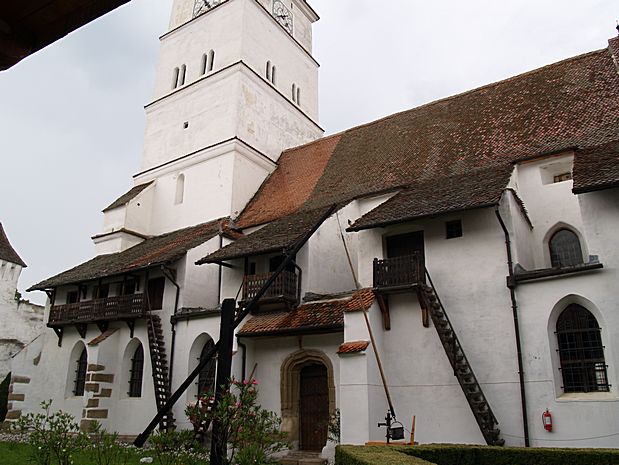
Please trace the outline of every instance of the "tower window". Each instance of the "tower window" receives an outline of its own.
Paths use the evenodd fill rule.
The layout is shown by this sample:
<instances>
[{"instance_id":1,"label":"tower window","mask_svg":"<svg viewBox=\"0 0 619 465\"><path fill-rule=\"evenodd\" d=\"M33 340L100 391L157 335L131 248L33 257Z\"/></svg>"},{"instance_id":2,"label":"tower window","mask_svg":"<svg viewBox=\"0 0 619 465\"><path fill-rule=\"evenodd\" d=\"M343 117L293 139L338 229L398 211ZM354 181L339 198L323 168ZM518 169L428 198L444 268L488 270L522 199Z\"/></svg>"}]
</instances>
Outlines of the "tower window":
<instances>
[{"instance_id":1,"label":"tower window","mask_svg":"<svg viewBox=\"0 0 619 465\"><path fill-rule=\"evenodd\" d=\"M86 378L87 368L87 351L85 347L81 353L79 358L77 361L77 367L74 388L73 392L75 396L84 396Z\"/></svg>"},{"instance_id":2,"label":"tower window","mask_svg":"<svg viewBox=\"0 0 619 465\"><path fill-rule=\"evenodd\" d=\"M265 76L266 74L266 79L273 84L276 84L276 67L269 61L267 61L266 67L266 71Z\"/></svg>"},{"instance_id":3,"label":"tower window","mask_svg":"<svg viewBox=\"0 0 619 465\"><path fill-rule=\"evenodd\" d=\"M129 397L141 397L142 389L143 372L144 362L144 355L143 348L141 344L139 344L131 360L131 364L129 384L129 391L128 393Z\"/></svg>"},{"instance_id":4,"label":"tower window","mask_svg":"<svg viewBox=\"0 0 619 465\"><path fill-rule=\"evenodd\" d=\"M296 102L300 107L301 101L301 90L298 86L297 88L296 95Z\"/></svg>"},{"instance_id":5,"label":"tower window","mask_svg":"<svg viewBox=\"0 0 619 465\"><path fill-rule=\"evenodd\" d=\"M452 221L445 222L446 235L446 239L451 239L455 238L462 237L463 233L462 228L462 224L461 220L456 220Z\"/></svg>"},{"instance_id":6,"label":"tower window","mask_svg":"<svg viewBox=\"0 0 619 465\"><path fill-rule=\"evenodd\" d=\"M214 67L215 55L214 49L209 52L208 61L208 70L209 72L213 71Z\"/></svg>"},{"instance_id":7,"label":"tower window","mask_svg":"<svg viewBox=\"0 0 619 465\"><path fill-rule=\"evenodd\" d=\"M208 58L207 54L203 54L202 56L201 67L201 73L199 74L203 75L206 73L207 69Z\"/></svg>"},{"instance_id":8,"label":"tower window","mask_svg":"<svg viewBox=\"0 0 619 465\"><path fill-rule=\"evenodd\" d=\"M185 178L184 174L180 174L177 179L176 187L175 204L182 204L184 200L184 199Z\"/></svg>"},{"instance_id":9,"label":"tower window","mask_svg":"<svg viewBox=\"0 0 619 465\"><path fill-rule=\"evenodd\" d=\"M608 382L607 372L601 336L601 330L596 319L591 312L579 305L574 304L568 306L560 315L557 322L557 335L564 392L608 392L610 386Z\"/></svg>"},{"instance_id":10,"label":"tower window","mask_svg":"<svg viewBox=\"0 0 619 465\"><path fill-rule=\"evenodd\" d=\"M275 85L276 83L276 67L274 66L272 66L271 71L271 83Z\"/></svg>"},{"instance_id":11,"label":"tower window","mask_svg":"<svg viewBox=\"0 0 619 465\"><path fill-rule=\"evenodd\" d=\"M173 77L172 84L171 88L174 89L178 87L178 85L180 70L178 67L175 67L173 73Z\"/></svg>"},{"instance_id":12,"label":"tower window","mask_svg":"<svg viewBox=\"0 0 619 465\"><path fill-rule=\"evenodd\" d=\"M292 86L292 99L296 104L296 84L293 83Z\"/></svg>"},{"instance_id":13,"label":"tower window","mask_svg":"<svg viewBox=\"0 0 619 465\"><path fill-rule=\"evenodd\" d=\"M567 229L560 229L550 238L549 245L552 267L559 267L574 266L583 263L582 251L579 239L575 233Z\"/></svg>"},{"instance_id":14,"label":"tower window","mask_svg":"<svg viewBox=\"0 0 619 465\"><path fill-rule=\"evenodd\" d=\"M266 78L270 83L271 79L271 62L269 61L267 61L266 66Z\"/></svg>"},{"instance_id":15,"label":"tower window","mask_svg":"<svg viewBox=\"0 0 619 465\"><path fill-rule=\"evenodd\" d=\"M177 85L182 86L185 84L186 76L186 65L183 64L180 69L179 84Z\"/></svg>"}]
</instances>

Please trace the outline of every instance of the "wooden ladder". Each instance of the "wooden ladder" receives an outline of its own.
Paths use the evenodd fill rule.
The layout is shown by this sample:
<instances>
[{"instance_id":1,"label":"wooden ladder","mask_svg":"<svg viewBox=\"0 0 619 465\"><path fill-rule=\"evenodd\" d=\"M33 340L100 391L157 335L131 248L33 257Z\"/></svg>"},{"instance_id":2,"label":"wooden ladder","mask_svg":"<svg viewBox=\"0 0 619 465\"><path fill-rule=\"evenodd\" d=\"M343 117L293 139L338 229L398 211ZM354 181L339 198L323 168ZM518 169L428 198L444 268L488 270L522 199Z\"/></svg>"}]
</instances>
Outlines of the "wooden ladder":
<instances>
[{"instance_id":1,"label":"wooden ladder","mask_svg":"<svg viewBox=\"0 0 619 465\"><path fill-rule=\"evenodd\" d=\"M501 446L506 442L500 436L500 432L497 421L466 356L430 278L430 285L421 284L419 294L421 299L429 311L430 315L451 365L483 435L488 445Z\"/></svg>"},{"instance_id":2,"label":"wooden ladder","mask_svg":"<svg viewBox=\"0 0 619 465\"><path fill-rule=\"evenodd\" d=\"M165 341L160 317L151 313L147 317L148 337L153 379L156 403L158 412L164 407L171 394L168 373L168 365L165 347ZM167 431L175 429L175 420L171 411L168 411L160 423L160 429Z\"/></svg>"}]
</instances>

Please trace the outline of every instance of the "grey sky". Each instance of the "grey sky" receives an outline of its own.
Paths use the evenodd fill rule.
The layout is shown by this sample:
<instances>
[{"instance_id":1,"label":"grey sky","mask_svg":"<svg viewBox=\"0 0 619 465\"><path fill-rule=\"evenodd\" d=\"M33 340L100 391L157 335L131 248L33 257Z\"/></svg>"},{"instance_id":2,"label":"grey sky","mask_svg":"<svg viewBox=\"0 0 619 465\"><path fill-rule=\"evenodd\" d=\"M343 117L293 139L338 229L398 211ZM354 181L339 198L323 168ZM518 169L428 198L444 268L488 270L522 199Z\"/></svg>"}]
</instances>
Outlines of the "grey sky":
<instances>
[{"instance_id":1,"label":"grey sky","mask_svg":"<svg viewBox=\"0 0 619 465\"><path fill-rule=\"evenodd\" d=\"M160 35L166 30L171 0L133 0L129 4L83 28L0 75L0 218L14 247L29 266L20 279L20 290L90 258L94 252L90 237L102 229L101 209L129 188L140 159L144 124L143 106L151 96ZM385 0L309 0L321 17L314 30L315 56L321 64L320 83L321 126L331 133L586 52L606 47L619 13L618 3L611 0L514 0L507 2L484 0L455 1ZM39 302L45 301L42 292L24 296Z\"/></svg>"}]
</instances>

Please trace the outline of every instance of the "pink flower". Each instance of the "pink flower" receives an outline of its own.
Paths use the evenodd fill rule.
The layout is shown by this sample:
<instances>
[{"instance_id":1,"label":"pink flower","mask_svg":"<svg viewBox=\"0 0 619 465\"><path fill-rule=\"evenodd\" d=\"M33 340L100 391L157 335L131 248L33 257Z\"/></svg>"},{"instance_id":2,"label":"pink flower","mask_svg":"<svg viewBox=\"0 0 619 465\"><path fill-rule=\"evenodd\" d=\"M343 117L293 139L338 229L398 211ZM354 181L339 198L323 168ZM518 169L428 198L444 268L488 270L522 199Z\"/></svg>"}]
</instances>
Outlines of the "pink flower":
<instances>
[{"instance_id":1,"label":"pink flower","mask_svg":"<svg viewBox=\"0 0 619 465\"><path fill-rule=\"evenodd\" d=\"M258 381L254 379L252 381L252 385L258 385Z\"/></svg>"},{"instance_id":2,"label":"pink flower","mask_svg":"<svg viewBox=\"0 0 619 465\"><path fill-rule=\"evenodd\" d=\"M245 385L249 384L248 380L244 380L243 383L243 385Z\"/></svg>"}]
</instances>

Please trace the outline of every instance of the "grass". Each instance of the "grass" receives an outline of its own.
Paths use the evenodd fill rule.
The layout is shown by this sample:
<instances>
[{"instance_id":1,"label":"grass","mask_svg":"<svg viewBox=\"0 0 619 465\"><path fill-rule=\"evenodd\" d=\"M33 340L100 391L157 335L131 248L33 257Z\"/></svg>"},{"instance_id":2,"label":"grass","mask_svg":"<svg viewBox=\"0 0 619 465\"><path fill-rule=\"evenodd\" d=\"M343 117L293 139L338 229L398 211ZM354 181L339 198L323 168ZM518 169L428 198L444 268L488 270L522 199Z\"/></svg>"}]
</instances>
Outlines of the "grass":
<instances>
[{"instance_id":1,"label":"grass","mask_svg":"<svg viewBox=\"0 0 619 465\"><path fill-rule=\"evenodd\" d=\"M32 461L30 455L30 446L27 444L11 442L0 442L0 465L32 465ZM75 465L96 465L96 462L85 452L79 452L74 458ZM131 453L136 457L129 462L130 465L139 464L139 461L142 457L153 456L147 452L143 452L137 451Z\"/></svg>"}]
</instances>

